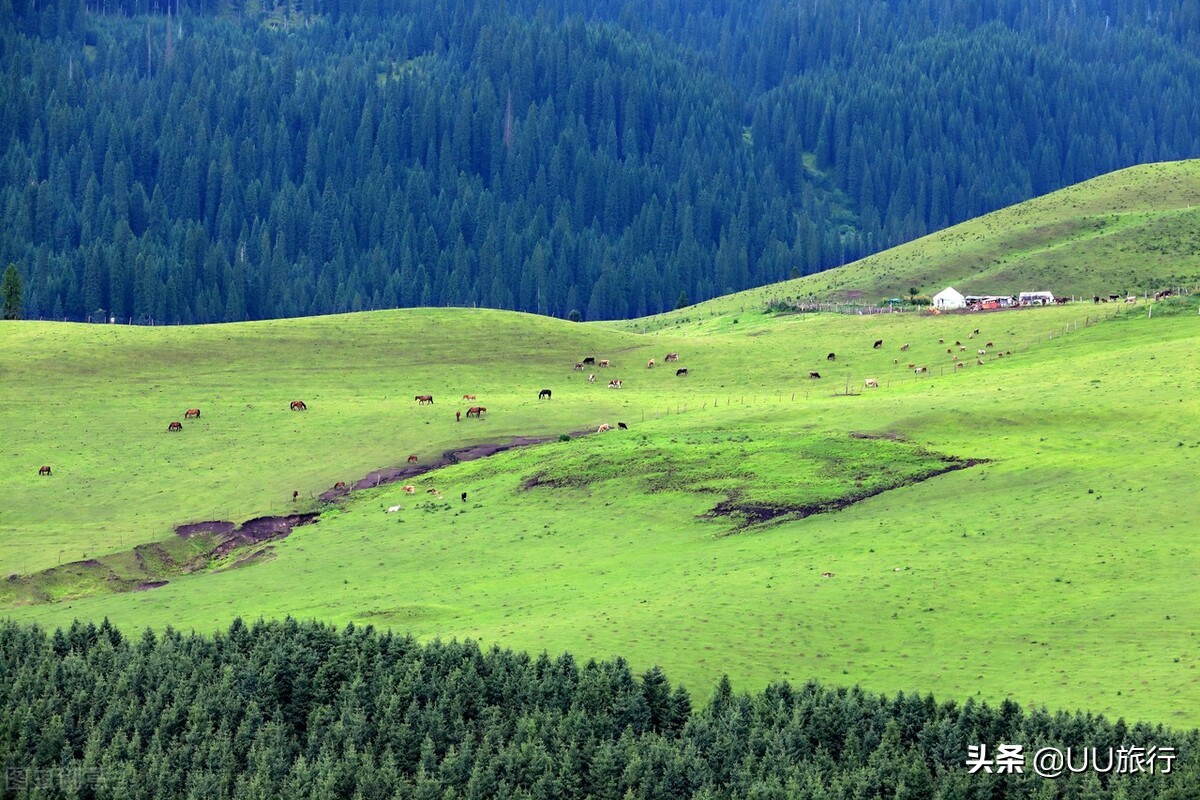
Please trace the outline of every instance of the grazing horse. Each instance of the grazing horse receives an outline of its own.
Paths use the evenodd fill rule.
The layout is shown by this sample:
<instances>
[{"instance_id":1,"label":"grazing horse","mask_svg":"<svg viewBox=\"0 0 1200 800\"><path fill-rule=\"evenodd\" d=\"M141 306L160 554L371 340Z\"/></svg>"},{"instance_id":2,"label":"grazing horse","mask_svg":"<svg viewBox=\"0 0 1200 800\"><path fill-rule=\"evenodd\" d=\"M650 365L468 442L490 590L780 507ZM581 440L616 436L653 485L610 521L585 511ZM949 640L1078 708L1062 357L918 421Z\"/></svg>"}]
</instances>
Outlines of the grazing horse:
<instances>
[{"instance_id":1,"label":"grazing horse","mask_svg":"<svg viewBox=\"0 0 1200 800\"><path fill-rule=\"evenodd\" d=\"M647 368L653 368L655 365L655 359L652 358L648 360L647 364Z\"/></svg>"},{"instance_id":2,"label":"grazing horse","mask_svg":"<svg viewBox=\"0 0 1200 800\"><path fill-rule=\"evenodd\" d=\"M419 395L413 398L421 405L428 404L433 404L433 397L430 395Z\"/></svg>"},{"instance_id":3,"label":"grazing horse","mask_svg":"<svg viewBox=\"0 0 1200 800\"><path fill-rule=\"evenodd\" d=\"M612 426L606 423L600 425L597 430L597 433L604 432L612 430Z\"/></svg>"},{"instance_id":4,"label":"grazing horse","mask_svg":"<svg viewBox=\"0 0 1200 800\"><path fill-rule=\"evenodd\" d=\"M881 348L883 344L883 340L881 338L880 340L876 340L873 345L873 349L877 349Z\"/></svg>"},{"instance_id":5,"label":"grazing horse","mask_svg":"<svg viewBox=\"0 0 1200 800\"><path fill-rule=\"evenodd\" d=\"M834 352L830 352L826 357L826 360L831 362L836 360L836 355Z\"/></svg>"},{"instance_id":6,"label":"grazing horse","mask_svg":"<svg viewBox=\"0 0 1200 800\"><path fill-rule=\"evenodd\" d=\"M591 372L588 379L590 384L595 382L595 374Z\"/></svg>"},{"instance_id":7,"label":"grazing horse","mask_svg":"<svg viewBox=\"0 0 1200 800\"><path fill-rule=\"evenodd\" d=\"M478 406L473 406L468 409L466 413L467 418L474 416L480 419L482 413L487 411L486 407Z\"/></svg>"},{"instance_id":8,"label":"grazing horse","mask_svg":"<svg viewBox=\"0 0 1200 800\"><path fill-rule=\"evenodd\" d=\"M177 421L174 421L169 424L168 429L169 432L174 432L181 431L183 427L181 423Z\"/></svg>"},{"instance_id":9,"label":"grazing horse","mask_svg":"<svg viewBox=\"0 0 1200 800\"><path fill-rule=\"evenodd\" d=\"M574 366L574 370L578 371L582 371L584 367L582 362L577 362Z\"/></svg>"},{"instance_id":10,"label":"grazing horse","mask_svg":"<svg viewBox=\"0 0 1200 800\"><path fill-rule=\"evenodd\" d=\"M602 368L606 368L610 366L610 361L607 359L603 359L598 362L598 366Z\"/></svg>"},{"instance_id":11,"label":"grazing horse","mask_svg":"<svg viewBox=\"0 0 1200 800\"><path fill-rule=\"evenodd\" d=\"M185 411L185 419L198 418L200 417L200 410L196 408L192 408Z\"/></svg>"},{"instance_id":12,"label":"grazing horse","mask_svg":"<svg viewBox=\"0 0 1200 800\"><path fill-rule=\"evenodd\" d=\"M594 357L586 357L580 362L584 365L595 365L596 361Z\"/></svg>"},{"instance_id":13,"label":"grazing horse","mask_svg":"<svg viewBox=\"0 0 1200 800\"><path fill-rule=\"evenodd\" d=\"M993 342L989 341L985 343L985 348L990 348L994 347L994 346Z\"/></svg>"},{"instance_id":14,"label":"grazing horse","mask_svg":"<svg viewBox=\"0 0 1200 800\"><path fill-rule=\"evenodd\" d=\"M624 430L628 430L628 427L626 423L622 422L618 422L617 425L619 429Z\"/></svg>"},{"instance_id":15,"label":"grazing horse","mask_svg":"<svg viewBox=\"0 0 1200 800\"><path fill-rule=\"evenodd\" d=\"M820 373L816 371L809 371L809 379L820 379L821 377Z\"/></svg>"},{"instance_id":16,"label":"grazing horse","mask_svg":"<svg viewBox=\"0 0 1200 800\"><path fill-rule=\"evenodd\" d=\"M462 397L463 400L474 400L476 399L476 395L472 394L464 394Z\"/></svg>"},{"instance_id":17,"label":"grazing horse","mask_svg":"<svg viewBox=\"0 0 1200 800\"><path fill-rule=\"evenodd\" d=\"M414 464L418 462L418 456L414 454L408 457L407 463Z\"/></svg>"},{"instance_id":18,"label":"grazing horse","mask_svg":"<svg viewBox=\"0 0 1200 800\"><path fill-rule=\"evenodd\" d=\"M901 351L906 351L909 349L910 345L909 343L904 343L900 348Z\"/></svg>"},{"instance_id":19,"label":"grazing horse","mask_svg":"<svg viewBox=\"0 0 1200 800\"><path fill-rule=\"evenodd\" d=\"M688 368L679 368L676 372L676 376L688 376Z\"/></svg>"},{"instance_id":20,"label":"grazing horse","mask_svg":"<svg viewBox=\"0 0 1200 800\"><path fill-rule=\"evenodd\" d=\"M52 475L52 471L50 465L44 465L40 467L39 472L38 471L39 476L48 476Z\"/></svg>"},{"instance_id":21,"label":"grazing horse","mask_svg":"<svg viewBox=\"0 0 1200 800\"><path fill-rule=\"evenodd\" d=\"M667 362L674 362L678 360L678 353L667 353L664 360Z\"/></svg>"},{"instance_id":22,"label":"grazing horse","mask_svg":"<svg viewBox=\"0 0 1200 800\"><path fill-rule=\"evenodd\" d=\"M865 388L879 388L879 384L877 378L866 378L865 381Z\"/></svg>"},{"instance_id":23,"label":"grazing horse","mask_svg":"<svg viewBox=\"0 0 1200 800\"><path fill-rule=\"evenodd\" d=\"M538 400L547 399L551 399L552 395L552 391L547 388L540 390L538 397Z\"/></svg>"},{"instance_id":24,"label":"grazing horse","mask_svg":"<svg viewBox=\"0 0 1200 800\"><path fill-rule=\"evenodd\" d=\"M300 400L293 400L290 405L290 409L294 411L304 411L308 409L304 401Z\"/></svg>"}]
</instances>

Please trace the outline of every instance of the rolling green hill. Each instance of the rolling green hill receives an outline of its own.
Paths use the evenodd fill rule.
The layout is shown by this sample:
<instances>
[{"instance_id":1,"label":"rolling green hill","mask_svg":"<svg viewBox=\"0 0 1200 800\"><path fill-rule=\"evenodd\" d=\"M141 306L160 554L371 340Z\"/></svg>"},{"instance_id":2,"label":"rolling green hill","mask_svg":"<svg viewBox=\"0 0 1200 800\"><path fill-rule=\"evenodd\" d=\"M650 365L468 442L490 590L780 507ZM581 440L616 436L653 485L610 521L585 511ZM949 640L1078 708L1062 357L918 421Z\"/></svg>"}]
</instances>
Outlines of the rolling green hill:
<instances>
[{"instance_id":1,"label":"rolling green hill","mask_svg":"<svg viewBox=\"0 0 1200 800\"><path fill-rule=\"evenodd\" d=\"M430 637L474 637L518 648L628 657L638 669L657 663L691 686L728 672L742 687L786 677L1028 702L1195 725L1200 657L1188 621L1198 613L1196 525L1177 504L1193 490L1200 444L1188 422L1197 416L1199 315L1190 297L1144 307L1079 306L939 317L745 314L649 337L518 314L465 310L420 310L198 328L160 328L4 323L0 353L0 488L7 500L0 519L6 614L50 625L80 618L211 631L239 615L365 622ZM416 454L422 462L477 442L578 431L619 422L630 428L508 451L417 476L413 496L396 484L354 492L292 535L169 572L190 546L170 531L174 524L315 510L319 493ZM169 582L150 591L110 592L138 569ZM588 355L611 360L593 385L572 365ZM468 392L489 409L482 420L454 421ZM193 405L203 416L172 435L165 427ZM680 362L645 367L673 350ZM308 412L288 412L291 399L305 399ZM432 407L411 399L432 392Z\"/></svg>"},{"instance_id":2,"label":"rolling green hill","mask_svg":"<svg viewBox=\"0 0 1200 800\"><path fill-rule=\"evenodd\" d=\"M1200 160L1148 164L1114 172L974 219L839 268L722 297L687 308L643 320L608 324L627 330L655 329L689 319L761 308L775 299L784 298L877 305L890 298L908 298L910 288L931 296L949 285L966 294L1017 294L1022 291L1051 290L1055 295L1090 299L1095 295L1143 293L1200 283Z\"/></svg>"}]
</instances>

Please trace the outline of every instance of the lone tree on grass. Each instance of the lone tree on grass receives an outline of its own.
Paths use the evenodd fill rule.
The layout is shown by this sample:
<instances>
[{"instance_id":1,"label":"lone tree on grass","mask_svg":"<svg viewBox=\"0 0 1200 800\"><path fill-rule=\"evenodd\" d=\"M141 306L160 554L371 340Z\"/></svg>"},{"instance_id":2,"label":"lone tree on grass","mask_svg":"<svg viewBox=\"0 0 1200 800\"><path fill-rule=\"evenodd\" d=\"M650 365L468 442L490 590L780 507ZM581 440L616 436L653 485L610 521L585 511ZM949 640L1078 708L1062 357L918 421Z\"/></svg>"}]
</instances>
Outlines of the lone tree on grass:
<instances>
[{"instance_id":1,"label":"lone tree on grass","mask_svg":"<svg viewBox=\"0 0 1200 800\"><path fill-rule=\"evenodd\" d=\"M21 318L22 299L23 289L21 279L15 264L10 263L4 273L3 277L0 281L0 296L3 308L2 315L4 320L16 320Z\"/></svg>"}]
</instances>

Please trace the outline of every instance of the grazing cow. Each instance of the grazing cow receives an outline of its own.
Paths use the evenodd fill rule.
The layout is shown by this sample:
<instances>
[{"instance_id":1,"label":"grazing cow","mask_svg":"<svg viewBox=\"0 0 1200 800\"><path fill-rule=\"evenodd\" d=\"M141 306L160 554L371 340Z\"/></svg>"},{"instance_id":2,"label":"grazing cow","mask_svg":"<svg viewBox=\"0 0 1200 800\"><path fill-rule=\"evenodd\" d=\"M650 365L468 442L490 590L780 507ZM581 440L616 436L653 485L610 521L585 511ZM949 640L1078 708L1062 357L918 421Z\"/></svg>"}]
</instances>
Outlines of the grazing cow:
<instances>
[{"instance_id":1,"label":"grazing cow","mask_svg":"<svg viewBox=\"0 0 1200 800\"><path fill-rule=\"evenodd\" d=\"M978 335L980 332L980 328L979 330L978 328L973 330L973 335Z\"/></svg>"},{"instance_id":2,"label":"grazing cow","mask_svg":"<svg viewBox=\"0 0 1200 800\"><path fill-rule=\"evenodd\" d=\"M950 348L947 348L946 353L948 354L952 354L953 352L954 351Z\"/></svg>"},{"instance_id":3,"label":"grazing cow","mask_svg":"<svg viewBox=\"0 0 1200 800\"><path fill-rule=\"evenodd\" d=\"M347 484L343 481L337 481L334 486L334 490L343 490L347 488Z\"/></svg>"},{"instance_id":4,"label":"grazing cow","mask_svg":"<svg viewBox=\"0 0 1200 800\"><path fill-rule=\"evenodd\" d=\"M290 405L290 409L294 411L306 411L307 407L304 401L300 400L293 400Z\"/></svg>"},{"instance_id":5,"label":"grazing cow","mask_svg":"<svg viewBox=\"0 0 1200 800\"><path fill-rule=\"evenodd\" d=\"M608 387L614 389L621 389L623 385L622 381L614 379L609 381Z\"/></svg>"},{"instance_id":6,"label":"grazing cow","mask_svg":"<svg viewBox=\"0 0 1200 800\"><path fill-rule=\"evenodd\" d=\"M298 490L294 490L293 492L292 499L293 503L297 502L299 494Z\"/></svg>"},{"instance_id":7,"label":"grazing cow","mask_svg":"<svg viewBox=\"0 0 1200 800\"><path fill-rule=\"evenodd\" d=\"M916 374L926 373L927 371L927 367L923 366L919 367L918 367L914 370Z\"/></svg>"},{"instance_id":8,"label":"grazing cow","mask_svg":"<svg viewBox=\"0 0 1200 800\"><path fill-rule=\"evenodd\" d=\"M1004 352L998 352L997 355L998 358L1003 358L1005 354Z\"/></svg>"},{"instance_id":9,"label":"grazing cow","mask_svg":"<svg viewBox=\"0 0 1200 800\"><path fill-rule=\"evenodd\" d=\"M968 335L968 339L973 339L974 337L974 333L972 333Z\"/></svg>"},{"instance_id":10,"label":"grazing cow","mask_svg":"<svg viewBox=\"0 0 1200 800\"><path fill-rule=\"evenodd\" d=\"M653 368L655 365L655 359L652 358L648 360L647 364L647 368Z\"/></svg>"},{"instance_id":11,"label":"grazing cow","mask_svg":"<svg viewBox=\"0 0 1200 800\"><path fill-rule=\"evenodd\" d=\"M174 432L181 431L183 427L181 423L177 421L174 421L169 424L168 429L169 432Z\"/></svg>"},{"instance_id":12,"label":"grazing cow","mask_svg":"<svg viewBox=\"0 0 1200 800\"><path fill-rule=\"evenodd\" d=\"M467 499L467 492L462 492L461 495L461 501L465 503Z\"/></svg>"},{"instance_id":13,"label":"grazing cow","mask_svg":"<svg viewBox=\"0 0 1200 800\"><path fill-rule=\"evenodd\" d=\"M597 433L609 431L613 428L610 424L605 423L600 425L597 430Z\"/></svg>"},{"instance_id":14,"label":"grazing cow","mask_svg":"<svg viewBox=\"0 0 1200 800\"><path fill-rule=\"evenodd\" d=\"M473 406L467 410L466 415L468 418L472 416L479 418L481 418L481 414L487 410L486 407L477 406Z\"/></svg>"},{"instance_id":15,"label":"grazing cow","mask_svg":"<svg viewBox=\"0 0 1200 800\"><path fill-rule=\"evenodd\" d=\"M989 341L985 343L985 348L990 348L994 347L994 343L990 341Z\"/></svg>"},{"instance_id":16,"label":"grazing cow","mask_svg":"<svg viewBox=\"0 0 1200 800\"><path fill-rule=\"evenodd\" d=\"M474 400L476 399L476 395L472 394L464 394L461 399L466 400Z\"/></svg>"},{"instance_id":17,"label":"grazing cow","mask_svg":"<svg viewBox=\"0 0 1200 800\"><path fill-rule=\"evenodd\" d=\"M1128 303L1135 303L1137 302L1137 298L1135 295L1131 295L1126 298L1125 302Z\"/></svg>"},{"instance_id":18,"label":"grazing cow","mask_svg":"<svg viewBox=\"0 0 1200 800\"><path fill-rule=\"evenodd\" d=\"M956 369L965 367L965 363L961 362L959 362L954 365Z\"/></svg>"},{"instance_id":19,"label":"grazing cow","mask_svg":"<svg viewBox=\"0 0 1200 800\"><path fill-rule=\"evenodd\" d=\"M618 422L617 425L619 429L624 430L628 430L628 427L626 423L622 422Z\"/></svg>"},{"instance_id":20,"label":"grazing cow","mask_svg":"<svg viewBox=\"0 0 1200 800\"><path fill-rule=\"evenodd\" d=\"M984 365L985 362L981 359L977 359L977 364L980 365Z\"/></svg>"},{"instance_id":21,"label":"grazing cow","mask_svg":"<svg viewBox=\"0 0 1200 800\"><path fill-rule=\"evenodd\" d=\"M595 357L585 357L581 363L585 365L595 365Z\"/></svg>"},{"instance_id":22,"label":"grazing cow","mask_svg":"<svg viewBox=\"0 0 1200 800\"><path fill-rule=\"evenodd\" d=\"M185 419L198 418L200 417L200 410L196 408L192 408L185 411Z\"/></svg>"},{"instance_id":23,"label":"grazing cow","mask_svg":"<svg viewBox=\"0 0 1200 800\"><path fill-rule=\"evenodd\" d=\"M908 365L907 363L907 368L912 369L916 367L915 363L909 363Z\"/></svg>"},{"instance_id":24,"label":"grazing cow","mask_svg":"<svg viewBox=\"0 0 1200 800\"><path fill-rule=\"evenodd\" d=\"M954 344L957 346L961 347L963 345L962 344L960 340L956 340Z\"/></svg>"},{"instance_id":25,"label":"grazing cow","mask_svg":"<svg viewBox=\"0 0 1200 800\"><path fill-rule=\"evenodd\" d=\"M429 494L440 495L440 491L435 488L431 488L427 490L427 494Z\"/></svg>"},{"instance_id":26,"label":"grazing cow","mask_svg":"<svg viewBox=\"0 0 1200 800\"><path fill-rule=\"evenodd\" d=\"M39 470L39 476L52 476L52 471L50 465L42 465Z\"/></svg>"},{"instance_id":27,"label":"grazing cow","mask_svg":"<svg viewBox=\"0 0 1200 800\"><path fill-rule=\"evenodd\" d=\"M987 349L980 349L977 351L979 355L985 355L987 351L985 350Z\"/></svg>"},{"instance_id":28,"label":"grazing cow","mask_svg":"<svg viewBox=\"0 0 1200 800\"><path fill-rule=\"evenodd\" d=\"M1115 302L1119 300L1121 295L1117 294L1111 294L1107 297L1110 301Z\"/></svg>"},{"instance_id":29,"label":"grazing cow","mask_svg":"<svg viewBox=\"0 0 1200 800\"><path fill-rule=\"evenodd\" d=\"M590 384L595 382L595 374L591 372L588 379Z\"/></svg>"},{"instance_id":30,"label":"grazing cow","mask_svg":"<svg viewBox=\"0 0 1200 800\"><path fill-rule=\"evenodd\" d=\"M414 494L416 490L414 485L406 485L402 487L403 491L408 494Z\"/></svg>"},{"instance_id":31,"label":"grazing cow","mask_svg":"<svg viewBox=\"0 0 1200 800\"><path fill-rule=\"evenodd\" d=\"M678 360L678 353L667 353L664 360L667 362L674 362Z\"/></svg>"},{"instance_id":32,"label":"grazing cow","mask_svg":"<svg viewBox=\"0 0 1200 800\"><path fill-rule=\"evenodd\" d=\"M1097 304L1101 301L1099 295L1095 295L1093 299L1093 302Z\"/></svg>"},{"instance_id":33,"label":"grazing cow","mask_svg":"<svg viewBox=\"0 0 1200 800\"><path fill-rule=\"evenodd\" d=\"M901 346L900 350L902 351L906 351L909 349L910 345L909 343L906 343Z\"/></svg>"},{"instance_id":34,"label":"grazing cow","mask_svg":"<svg viewBox=\"0 0 1200 800\"><path fill-rule=\"evenodd\" d=\"M938 343L940 344L944 344L944 340L943 338L939 338Z\"/></svg>"},{"instance_id":35,"label":"grazing cow","mask_svg":"<svg viewBox=\"0 0 1200 800\"><path fill-rule=\"evenodd\" d=\"M429 404L433 404L433 397L430 395L419 395L414 397L414 400L418 401L419 405Z\"/></svg>"},{"instance_id":36,"label":"grazing cow","mask_svg":"<svg viewBox=\"0 0 1200 800\"><path fill-rule=\"evenodd\" d=\"M834 352L830 352L826 357L826 360L831 362L836 360L836 355Z\"/></svg>"},{"instance_id":37,"label":"grazing cow","mask_svg":"<svg viewBox=\"0 0 1200 800\"><path fill-rule=\"evenodd\" d=\"M401 510L402 506L396 505L388 508L386 513L393 513L397 512Z\"/></svg>"},{"instance_id":38,"label":"grazing cow","mask_svg":"<svg viewBox=\"0 0 1200 800\"><path fill-rule=\"evenodd\" d=\"M875 378L866 378L865 381L865 388L879 388L878 380Z\"/></svg>"},{"instance_id":39,"label":"grazing cow","mask_svg":"<svg viewBox=\"0 0 1200 800\"><path fill-rule=\"evenodd\" d=\"M551 399L552 395L552 391L547 388L543 388L539 393L538 400L545 399Z\"/></svg>"},{"instance_id":40,"label":"grazing cow","mask_svg":"<svg viewBox=\"0 0 1200 800\"><path fill-rule=\"evenodd\" d=\"M688 368L679 368L676 372L676 376L688 376Z\"/></svg>"},{"instance_id":41,"label":"grazing cow","mask_svg":"<svg viewBox=\"0 0 1200 800\"><path fill-rule=\"evenodd\" d=\"M418 456L414 454L408 457L407 463L414 464L418 462Z\"/></svg>"},{"instance_id":42,"label":"grazing cow","mask_svg":"<svg viewBox=\"0 0 1200 800\"><path fill-rule=\"evenodd\" d=\"M893 363L894 364L898 364L898 358L894 358Z\"/></svg>"},{"instance_id":43,"label":"grazing cow","mask_svg":"<svg viewBox=\"0 0 1200 800\"><path fill-rule=\"evenodd\" d=\"M598 366L602 368L606 368L610 366L610 363L608 359L603 359L598 362Z\"/></svg>"},{"instance_id":44,"label":"grazing cow","mask_svg":"<svg viewBox=\"0 0 1200 800\"><path fill-rule=\"evenodd\" d=\"M959 348L958 348L960 352L968 350L966 346L959 346Z\"/></svg>"},{"instance_id":45,"label":"grazing cow","mask_svg":"<svg viewBox=\"0 0 1200 800\"><path fill-rule=\"evenodd\" d=\"M953 362L957 362L959 361L959 357L957 356L953 356L952 359Z\"/></svg>"},{"instance_id":46,"label":"grazing cow","mask_svg":"<svg viewBox=\"0 0 1200 800\"><path fill-rule=\"evenodd\" d=\"M883 344L883 340L881 338L880 340L876 340L873 345L873 349L877 349L881 348Z\"/></svg>"},{"instance_id":47,"label":"grazing cow","mask_svg":"<svg viewBox=\"0 0 1200 800\"><path fill-rule=\"evenodd\" d=\"M821 577L826 578L830 578L834 576L834 572L827 571L821 573Z\"/></svg>"},{"instance_id":48,"label":"grazing cow","mask_svg":"<svg viewBox=\"0 0 1200 800\"><path fill-rule=\"evenodd\" d=\"M574 370L578 371L582 371L584 367L582 362L577 362L574 366Z\"/></svg>"},{"instance_id":49,"label":"grazing cow","mask_svg":"<svg viewBox=\"0 0 1200 800\"><path fill-rule=\"evenodd\" d=\"M461 420L461 411L456 410L455 414L456 418L456 422L460 422Z\"/></svg>"},{"instance_id":50,"label":"grazing cow","mask_svg":"<svg viewBox=\"0 0 1200 800\"><path fill-rule=\"evenodd\" d=\"M821 377L820 373L816 371L809 371L809 379L820 379Z\"/></svg>"}]
</instances>

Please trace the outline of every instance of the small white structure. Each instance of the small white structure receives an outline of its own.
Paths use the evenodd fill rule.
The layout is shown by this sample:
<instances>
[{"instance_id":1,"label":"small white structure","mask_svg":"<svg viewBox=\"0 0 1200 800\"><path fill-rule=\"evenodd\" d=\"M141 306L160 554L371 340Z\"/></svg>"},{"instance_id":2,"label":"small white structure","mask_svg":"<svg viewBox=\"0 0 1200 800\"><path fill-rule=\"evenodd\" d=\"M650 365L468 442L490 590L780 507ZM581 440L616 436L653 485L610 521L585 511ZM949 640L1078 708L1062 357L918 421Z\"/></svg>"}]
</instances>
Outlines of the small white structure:
<instances>
[{"instance_id":1,"label":"small white structure","mask_svg":"<svg viewBox=\"0 0 1200 800\"><path fill-rule=\"evenodd\" d=\"M963 295L951 287L947 287L932 298L932 305L939 310L946 310L961 309L966 307L966 301Z\"/></svg>"},{"instance_id":2,"label":"small white structure","mask_svg":"<svg viewBox=\"0 0 1200 800\"><path fill-rule=\"evenodd\" d=\"M1033 292L1021 292L1018 298L1019 304L1023 306L1032 305L1046 305L1053 304L1055 299L1052 293L1048 291L1035 291Z\"/></svg>"}]
</instances>

